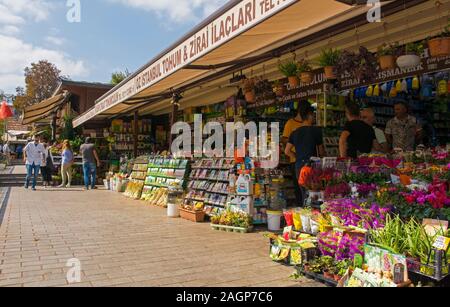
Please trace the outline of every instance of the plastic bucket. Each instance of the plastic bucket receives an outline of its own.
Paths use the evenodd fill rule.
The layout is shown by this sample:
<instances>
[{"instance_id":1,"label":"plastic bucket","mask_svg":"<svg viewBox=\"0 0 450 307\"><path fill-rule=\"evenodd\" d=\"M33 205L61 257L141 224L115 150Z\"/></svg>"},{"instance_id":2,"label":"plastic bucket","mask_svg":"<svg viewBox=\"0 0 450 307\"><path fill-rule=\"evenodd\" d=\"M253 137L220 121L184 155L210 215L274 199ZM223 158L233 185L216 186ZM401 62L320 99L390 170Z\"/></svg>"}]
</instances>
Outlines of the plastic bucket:
<instances>
[{"instance_id":1,"label":"plastic bucket","mask_svg":"<svg viewBox=\"0 0 450 307\"><path fill-rule=\"evenodd\" d=\"M280 231L281 229L281 219L283 215L283 212L279 211L267 211L268 221L268 230L271 231Z\"/></svg>"},{"instance_id":2,"label":"plastic bucket","mask_svg":"<svg viewBox=\"0 0 450 307\"><path fill-rule=\"evenodd\" d=\"M176 218L180 217L179 206L177 204L169 203L168 202L167 212L167 216L172 218Z\"/></svg>"}]
</instances>

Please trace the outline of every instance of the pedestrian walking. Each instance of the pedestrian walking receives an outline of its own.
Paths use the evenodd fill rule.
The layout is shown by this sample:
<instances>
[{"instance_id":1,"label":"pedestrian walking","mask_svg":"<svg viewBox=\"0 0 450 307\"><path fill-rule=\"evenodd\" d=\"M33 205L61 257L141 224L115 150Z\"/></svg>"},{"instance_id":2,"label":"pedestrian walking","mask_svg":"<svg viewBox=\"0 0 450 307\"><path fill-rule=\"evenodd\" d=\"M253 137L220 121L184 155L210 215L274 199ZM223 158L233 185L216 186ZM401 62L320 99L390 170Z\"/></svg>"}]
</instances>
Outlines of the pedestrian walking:
<instances>
[{"instance_id":1,"label":"pedestrian walking","mask_svg":"<svg viewBox=\"0 0 450 307\"><path fill-rule=\"evenodd\" d=\"M100 165L100 161L94 145L91 141L91 138L87 137L84 144L80 146L80 152L82 156L83 164L83 170L84 178L85 190L89 190L89 188L94 189L96 188L96 177L97 169Z\"/></svg>"},{"instance_id":2,"label":"pedestrian walking","mask_svg":"<svg viewBox=\"0 0 450 307\"><path fill-rule=\"evenodd\" d=\"M53 164L53 157L50 150L47 140L46 139L43 143L44 150L43 161L41 167L41 173L42 175L44 188L48 188L47 187L52 185L52 178L54 165Z\"/></svg>"},{"instance_id":3,"label":"pedestrian walking","mask_svg":"<svg viewBox=\"0 0 450 307\"><path fill-rule=\"evenodd\" d=\"M65 140L63 143L63 147L62 158L61 166L62 184L58 187L62 188L67 187L65 188L69 188L71 187L72 177L72 166L74 162L74 156L69 140Z\"/></svg>"},{"instance_id":4,"label":"pedestrian walking","mask_svg":"<svg viewBox=\"0 0 450 307\"><path fill-rule=\"evenodd\" d=\"M3 147L3 153L6 159L6 164L9 165L10 165L11 161L11 151L10 144L8 141Z\"/></svg>"},{"instance_id":5,"label":"pedestrian walking","mask_svg":"<svg viewBox=\"0 0 450 307\"><path fill-rule=\"evenodd\" d=\"M40 167L44 158L44 147L40 144L40 140L38 136L34 137L34 141L27 144L24 150L24 161L26 165L27 174L26 179L25 185L25 189L28 189L30 180L32 180L32 190L35 191L36 189L36 184L37 178L39 174Z\"/></svg>"}]
</instances>

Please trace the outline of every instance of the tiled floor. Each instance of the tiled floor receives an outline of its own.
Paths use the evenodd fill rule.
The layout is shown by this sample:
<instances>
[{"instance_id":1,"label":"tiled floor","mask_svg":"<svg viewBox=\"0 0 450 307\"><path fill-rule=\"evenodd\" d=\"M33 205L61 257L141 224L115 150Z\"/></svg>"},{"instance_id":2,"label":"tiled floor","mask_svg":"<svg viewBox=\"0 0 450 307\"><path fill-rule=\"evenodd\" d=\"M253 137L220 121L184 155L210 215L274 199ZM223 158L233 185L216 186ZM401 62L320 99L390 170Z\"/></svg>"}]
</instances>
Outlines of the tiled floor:
<instances>
[{"instance_id":1,"label":"tiled floor","mask_svg":"<svg viewBox=\"0 0 450 307\"><path fill-rule=\"evenodd\" d=\"M12 188L0 230L0 286L303 286L308 287L318 285L308 280L294 281L288 279L293 269L271 262L268 256L268 243L261 233L237 234L213 231L207 224L196 224L180 219L170 219L165 216L165 210L146 205L142 202L130 200L116 193L101 190L85 192L76 189L51 191L40 189L34 192L20 188ZM76 257L81 263L81 282L69 285L66 278L68 270L67 261Z\"/></svg>"}]
</instances>

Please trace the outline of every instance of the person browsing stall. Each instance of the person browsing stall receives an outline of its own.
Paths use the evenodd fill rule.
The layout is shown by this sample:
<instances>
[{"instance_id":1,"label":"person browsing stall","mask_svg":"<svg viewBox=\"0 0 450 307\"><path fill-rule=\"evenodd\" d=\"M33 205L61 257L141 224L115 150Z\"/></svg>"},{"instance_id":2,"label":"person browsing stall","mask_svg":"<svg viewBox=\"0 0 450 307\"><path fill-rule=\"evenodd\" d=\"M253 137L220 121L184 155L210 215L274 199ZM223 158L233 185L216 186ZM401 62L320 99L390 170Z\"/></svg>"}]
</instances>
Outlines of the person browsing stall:
<instances>
[{"instance_id":1,"label":"person browsing stall","mask_svg":"<svg viewBox=\"0 0 450 307\"><path fill-rule=\"evenodd\" d=\"M295 172L297 181L295 185L298 186L298 180L301 169L309 162L312 157L321 157L325 156L325 150L323 144L323 135L321 127L314 126L314 110L308 101L304 101L299 104L299 114L302 122L302 126L293 132L290 137L284 153L293 160L295 159ZM301 189L302 196L301 202L304 200L304 194Z\"/></svg>"},{"instance_id":2,"label":"person browsing stall","mask_svg":"<svg viewBox=\"0 0 450 307\"><path fill-rule=\"evenodd\" d=\"M282 139L282 143L285 149L289 141L289 139L293 132L299 128L303 125L301 116L298 111L294 118L289 119L284 128ZM301 197L302 197L300 188L298 187L297 178L298 174L296 174L296 166L295 147L294 150L294 155L289 157L290 161L290 166L292 178L293 179L295 195L297 204L301 204ZM304 102L300 102L301 105Z\"/></svg>"},{"instance_id":3,"label":"person browsing stall","mask_svg":"<svg viewBox=\"0 0 450 307\"><path fill-rule=\"evenodd\" d=\"M374 129L368 124L361 120L360 108L358 104L353 102L346 102L346 116L348 121L344 127L343 131L340 137L339 145L340 155L343 158L351 158L356 159L359 154L366 154L370 153L374 150L381 151L381 147L377 142Z\"/></svg>"},{"instance_id":4,"label":"person browsing stall","mask_svg":"<svg viewBox=\"0 0 450 307\"><path fill-rule=\"evenodd\" d=\"M397 102L394 106L395 117L388 122L386 128L386 133L388 141L392 149L401 149L404 151L413 151L416 145L420 143L422 138L422 133L423 131L421 126L418 122L416 118L408 114L408 105L404 102Z\"/></svg>"},{"instance_id":5,"label":"person browsing stall","mask_svg":"<svg viewBox=\"0 0 450 307\"><path fill-rule=\"evenodd\" d=\"M89 190L89 187L94 190L96 187L96 177L97 169L100 165L100 161L94 144L91 142L91 138L87 137L84 144L80 146L80 152L82 156L83 162L83 170L84 178L85 190Z\"/></svg>"}]
</instances>

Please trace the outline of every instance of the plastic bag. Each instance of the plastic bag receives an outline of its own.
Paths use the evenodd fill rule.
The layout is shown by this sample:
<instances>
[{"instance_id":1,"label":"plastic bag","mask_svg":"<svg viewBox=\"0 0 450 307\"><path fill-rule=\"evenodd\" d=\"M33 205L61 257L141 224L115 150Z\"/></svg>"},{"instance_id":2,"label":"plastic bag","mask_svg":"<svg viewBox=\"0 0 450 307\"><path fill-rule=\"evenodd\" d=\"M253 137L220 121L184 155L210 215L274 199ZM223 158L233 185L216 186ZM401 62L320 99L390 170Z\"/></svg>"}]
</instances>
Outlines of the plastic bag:
<instances>
[{"instance_id":1,"label":"plastic bag","mask_svg":"<svg viewBox=\"0 0 450 307\"><path fill-rule=\"evenodd\" d=\"M295 212L293 213L293 217L294 229L298 231L301 231L302 229L302 221L300 213L301 212Z\"/></svg>"},{"instance_id":2,"label":"plastic bag","mask_svg":"<svg viewBox=\"0 0 450 307\"><path fill-rule=\"evenodd\" d=\"M292 211L288 211L286 210L282 213L284 213L284 216L286 221L286 225L289 226L294 226L293 213Z\"/></svg>"}]
</instances>

